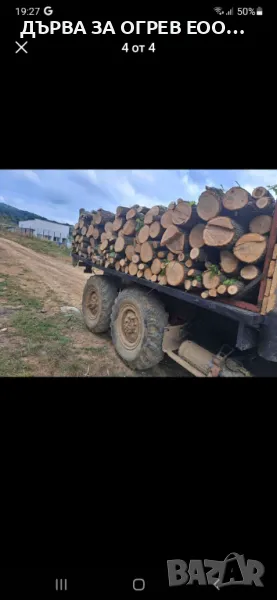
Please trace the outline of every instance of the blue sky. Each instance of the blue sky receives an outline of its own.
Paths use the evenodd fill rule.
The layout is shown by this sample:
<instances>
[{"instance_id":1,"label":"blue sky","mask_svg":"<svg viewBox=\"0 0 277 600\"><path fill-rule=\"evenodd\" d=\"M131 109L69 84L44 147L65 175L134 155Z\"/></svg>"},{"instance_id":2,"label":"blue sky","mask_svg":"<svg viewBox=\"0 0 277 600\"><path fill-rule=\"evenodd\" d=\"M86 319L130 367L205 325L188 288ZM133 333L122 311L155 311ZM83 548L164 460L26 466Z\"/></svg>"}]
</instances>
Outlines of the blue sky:
<instances>
[{"instance_id":1,"label":"blue sky","mask_svg":"<svg viewBox=\"0 0 277 600\"><path fill-rule=\"evenodd\" d=\"M78 219L79 207L88 210L97 209L101 207L114 212L117 205L130 206L137 204L151 207L156 204L166 204L180 197L185 200L196 201L206 185L228 188L236 185L236 181L250 192L258 185L264 186L277 184L277 170L182 170L4 170L0 171L0 201L38 214L49 219L62 222L75 223Z\"/></svg>"}]
</instances>

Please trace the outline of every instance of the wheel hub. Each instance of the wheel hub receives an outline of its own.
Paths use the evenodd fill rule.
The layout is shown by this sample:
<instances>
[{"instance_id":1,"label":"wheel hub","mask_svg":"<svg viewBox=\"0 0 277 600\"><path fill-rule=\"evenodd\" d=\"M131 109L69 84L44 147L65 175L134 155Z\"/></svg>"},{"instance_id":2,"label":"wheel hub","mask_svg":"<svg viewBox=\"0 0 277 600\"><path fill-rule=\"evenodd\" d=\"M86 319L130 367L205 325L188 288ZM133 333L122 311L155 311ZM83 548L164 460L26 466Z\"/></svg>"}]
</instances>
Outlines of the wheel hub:
<instances>
[{"instance_id":1,"label":"wheel hub","mask_svg":"<svg viewBox=\"0 0 277 600\"><path fill-rule=\"evenodd\" d=\"M88 300L87 306L90 311L92 316L95 318L97 315L99 308L99 302L97 293L94 291L93 291L90 296Z\"/></svg>"},{"instance_id":2,"label":"wheel hub","mask_svg":"<svg viewBox=\"0 0 277 600\"><path fill-rule=\"evenodd\" d=\"M125 347L131 350L135 348L139 343L141 338L142 332L140 321L140 316L135 306L129 305L124 305L119 314L119 328L121 340Z\"/></svg>"}]
</instances>

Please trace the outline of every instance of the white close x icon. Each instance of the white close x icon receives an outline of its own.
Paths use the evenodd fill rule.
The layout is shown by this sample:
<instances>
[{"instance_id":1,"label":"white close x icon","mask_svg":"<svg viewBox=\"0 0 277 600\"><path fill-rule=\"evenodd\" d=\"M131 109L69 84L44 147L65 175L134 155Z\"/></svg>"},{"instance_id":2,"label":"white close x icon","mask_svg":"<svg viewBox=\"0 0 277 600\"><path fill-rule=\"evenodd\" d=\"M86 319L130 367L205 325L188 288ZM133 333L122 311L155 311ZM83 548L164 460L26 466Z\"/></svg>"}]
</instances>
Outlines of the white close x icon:
<instances>
[{"instance_id":1,"label":"white close x icon","mask_svg":"<svg viewBox=\"0 0 277 600\"><path fill-rule=\"evenodd\" d=\"M14 52L17 53L21 50L22 50L26 53L28 53L26 49L23 47L29 42L27 41L23 44L22 45L20 44L16 41L15 43L20 47Z\"/></svg>"}]
</instances>

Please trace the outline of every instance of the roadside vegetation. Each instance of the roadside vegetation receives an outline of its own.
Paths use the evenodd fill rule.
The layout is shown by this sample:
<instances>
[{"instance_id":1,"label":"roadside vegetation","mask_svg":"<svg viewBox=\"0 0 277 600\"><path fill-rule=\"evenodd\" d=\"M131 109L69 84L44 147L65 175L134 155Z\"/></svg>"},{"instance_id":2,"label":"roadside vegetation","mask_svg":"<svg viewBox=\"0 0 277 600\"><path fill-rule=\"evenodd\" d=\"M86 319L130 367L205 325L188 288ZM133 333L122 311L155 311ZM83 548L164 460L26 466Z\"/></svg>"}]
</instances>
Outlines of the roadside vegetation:
<instances>
[{"instance_id":1,"label":"roadside vegetation","mask_svg":"<svg viewBox=\"0 0 277 600\"><path fill-rule=\"evenodd\" d=\"M21 245L31 249L37 252L49 255L55 257L64 259L68 262L71 262L71 249L64 246L60 246L53 242L46 240L41 239L34 237L33 238L10 232L0 228L0 236L11 240Z\"/></svg>"}]
</instances>

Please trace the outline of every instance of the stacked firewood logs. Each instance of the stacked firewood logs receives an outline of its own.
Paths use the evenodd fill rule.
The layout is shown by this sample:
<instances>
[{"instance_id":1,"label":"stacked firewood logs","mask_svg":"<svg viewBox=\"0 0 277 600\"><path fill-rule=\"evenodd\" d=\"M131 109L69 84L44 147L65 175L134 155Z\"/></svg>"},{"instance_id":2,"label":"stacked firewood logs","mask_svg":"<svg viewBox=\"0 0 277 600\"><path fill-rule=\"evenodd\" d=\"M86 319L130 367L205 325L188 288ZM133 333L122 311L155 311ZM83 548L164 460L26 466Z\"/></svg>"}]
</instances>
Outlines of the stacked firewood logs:
<instances>
[{"instance_id":1,"label":"stacked firewood logs","mask_svg":"<svg viewBox=\"0 0 277 600\"><path fill-rule=\"evenodd\" d=\"M275 200L266 188L260 187L253 190L252 194L240 187L233 187L225 193L221 189L206 187L196 204L179 199L168 206L156 206L149 208L136 205L130 208L119 206L114 214L102 209L90 212L80 211L80 218L73 231L73 253L79 255L81 261L86 257L96 266L112 269L162 285L179 287L189 292L200 294L204 298L233 297L237 295L242 297L250 282L260 282L275 205Z\"/></svg>"}]
</instances>

